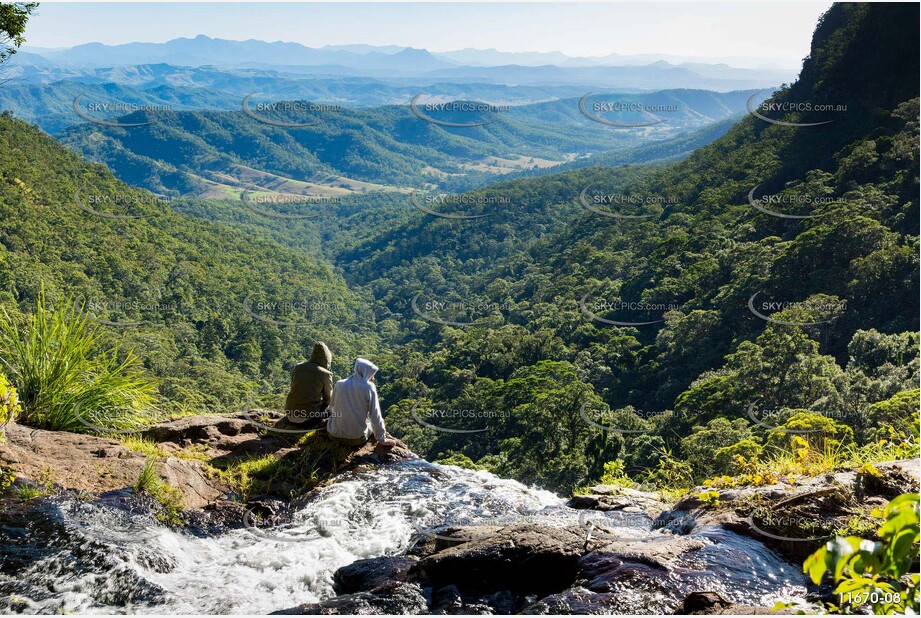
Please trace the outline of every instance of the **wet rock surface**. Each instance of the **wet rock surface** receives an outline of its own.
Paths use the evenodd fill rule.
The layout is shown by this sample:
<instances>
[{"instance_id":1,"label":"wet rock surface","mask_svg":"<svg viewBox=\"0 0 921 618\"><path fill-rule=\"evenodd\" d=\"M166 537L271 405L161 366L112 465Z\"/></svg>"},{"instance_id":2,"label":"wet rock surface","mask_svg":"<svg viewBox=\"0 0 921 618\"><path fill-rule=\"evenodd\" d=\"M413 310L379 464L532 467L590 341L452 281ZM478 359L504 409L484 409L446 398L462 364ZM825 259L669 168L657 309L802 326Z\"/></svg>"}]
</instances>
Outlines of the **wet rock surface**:
<instances>
[{"instance_id":1,"label":"wet rock surface","mask_svg":"<svg viewBox=\"0 0 921 618\"><path fill-rule=\"evenodd\" d=\"M272 615L410 615L426 613L427 603L419 587L413 584L394 583L382 586L371 591L344 595L322 602L305 604L292 608L273 612Z\"/></svg>"},{"instance_id":2,"label":"wet rock surface","mask_svg":"<svg viewBox=\"0 0 921 618\"><path fill-rule=\"evenodd\" d=\"M471 541L439 551L422 559L412 570L414 576L436 587L454 585L463 592L490 592L507 589L519 593L553 592L564 589L573 581L585 536L581 529L557 528L523 524L502 529L484 538Z\"/></svg>"},{"instance_id":3,"label":"wet rock surface","mask_svg":"<svg viewBox=\"0 0 921 618\"><path fill-rule=\"evenodd\" d=\"M735 604L724 596L714 592L693 592L685 597L682 603L674 613L678 615L791 615L797 612L792 608L785 608L777 610L749 605Z\"/></svg>"},{"instance_id":4,"label":"wet rock surface","mask_svg":"<svg viewBox=\"0 0 921 618\"><path fill-rule=\"evenodd\" d=\"M794 609L772 612L770 607L739 603L709 587L704 573L694 572L695 556L713 546L704 539L687 534L704 529L722 529L754 539L790 558L795 573L803 556L810 554L823 539L807 542L784 541L776 528L769 529L771 512L789 514L785 532L805 535L812 530L810 521L822 518L830 524L886 502L888 496L917 489L919 460L876 465L877 473L842 471L790 483L718 490L719 499L704 501L695 492L667 508L657 494L600 485L569 501L570 507L605 515L581 521L584 525L553 526L529 524L447 527L411 546L403 556L359 561L336 572L337 590L348 594L323 603L294 608L302 613L364 613L376 603L389 603L393 589L412 584L421 592L426 607L404 607L405 613L450 614L560 614L673 613L681 615L790 614ZM623 530L606 529L605 522L631 521L645 516L653 527L671 531L671 535L637 530L625 537ZM817 598L814 590L806 598Z\"/></svg>"},{"instance_id":5,"label":"wet rock surface","mask_svg":"<svg viewBox=\"0 0 921 618\"><path fill-rule=\"evenodd\" d=\"M623 586L652 585L667 586L670 572L676 568L680 557L704 546L698 539L666 535L658 542L612 540L600 526L587 540L586 528L576 525L557 527L539 524L518 524L505 527L491 526L451 528L439 531L437 543L421 541L411 549L420 556L390 557L359 561L341 568L335 574L337 590L348 593L329 601L292 608L282 613L362 613L377 603L390 603L393 590L409 584L420 590L425 600L425 608L410 607L414 613L445 615L585 613L629 612L631 600L623 598ZM458 540L455 544L447 541L452 533Z\"/></svg>"},{"instance_id":6,"label":"wet rock surface","mask_svg":"<svg viewBox=\"0 0 921 618\"><path fill-rule=\"evenodd\" d=\"M386 556L382 557L359 560L336 571L334 578L334 587L338 594L347 594L362 591L372 590L389 582L402 582L407 580L410 569L416 564L417 560L411 557L399 556L395 557Z\"/></svg>"},{"instance_id":7,"label":"wet rock surface","mask_svg":"<svg viewBox=\"0 0 921 618\"><path fill-rule=\"evenodd\" d=\"M567 504L572 508L602 511L616 511L657 513L669 507L666 501L657 492L649 492L609 485L597 485L588 488L586 493L573 496Z\"/></svg>"}]
</instances>

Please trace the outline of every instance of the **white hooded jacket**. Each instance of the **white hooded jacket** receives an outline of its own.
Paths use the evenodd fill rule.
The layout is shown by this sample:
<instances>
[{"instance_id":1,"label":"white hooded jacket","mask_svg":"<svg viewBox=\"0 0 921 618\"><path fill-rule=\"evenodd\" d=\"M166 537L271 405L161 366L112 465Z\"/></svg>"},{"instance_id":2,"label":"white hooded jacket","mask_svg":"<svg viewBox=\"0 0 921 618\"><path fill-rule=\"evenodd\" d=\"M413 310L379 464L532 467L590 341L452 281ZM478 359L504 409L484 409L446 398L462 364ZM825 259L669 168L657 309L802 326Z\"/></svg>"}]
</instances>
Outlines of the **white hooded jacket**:
<instances>
[{"instance_id":1,"label":"white hooded jacket","mask_svg":"<svg viewBox=\"0 0 921 618\"><path fill-rule=\"evenodd\" d=\"M346 379L338 381L334 386L329 406L330 416L327 422L327 432L334 437L351 439L368 438L372 432L379 442L385 439L386 431L375 385L369 380L378 372L378 367L366 359L358 358L355 363L353 374Z\"/></svg>"}]
</instances>

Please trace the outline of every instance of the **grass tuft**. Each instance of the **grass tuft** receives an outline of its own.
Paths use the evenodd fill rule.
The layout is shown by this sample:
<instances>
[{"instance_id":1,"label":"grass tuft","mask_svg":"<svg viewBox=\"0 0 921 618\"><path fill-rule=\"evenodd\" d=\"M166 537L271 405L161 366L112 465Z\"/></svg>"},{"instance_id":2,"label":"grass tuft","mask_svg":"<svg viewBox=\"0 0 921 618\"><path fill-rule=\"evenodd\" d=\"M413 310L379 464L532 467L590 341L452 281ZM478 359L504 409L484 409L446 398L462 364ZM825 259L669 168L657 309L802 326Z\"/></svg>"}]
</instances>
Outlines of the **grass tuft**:
<instances>
[{"instance_id":1,"label":"grass tuft","mask_svg":"<svg viewBox=\"0 0 921 618\"><path fill-rule=\"evenodd\" d=\"M158 520L171 525L181 525L185 522L179 489L170 486L159 478L156 472L156 460L148 459L141 471L133 488L135 493L148 495L157 501L161 507L160 513L155 514Z\"/></svg>"},{"instance_id":2,"label":"grass tuft","mask_svg":"<svg viewBox=\"0 0 921 618\"><path fill-rule=\"evenodd\" d=\"M149 459L163 459L169 457L169 453L153 440L142 436L127 434L120 434L116 439L129 450L133 452L145 455Z\"/></svg>"}]
</instances>

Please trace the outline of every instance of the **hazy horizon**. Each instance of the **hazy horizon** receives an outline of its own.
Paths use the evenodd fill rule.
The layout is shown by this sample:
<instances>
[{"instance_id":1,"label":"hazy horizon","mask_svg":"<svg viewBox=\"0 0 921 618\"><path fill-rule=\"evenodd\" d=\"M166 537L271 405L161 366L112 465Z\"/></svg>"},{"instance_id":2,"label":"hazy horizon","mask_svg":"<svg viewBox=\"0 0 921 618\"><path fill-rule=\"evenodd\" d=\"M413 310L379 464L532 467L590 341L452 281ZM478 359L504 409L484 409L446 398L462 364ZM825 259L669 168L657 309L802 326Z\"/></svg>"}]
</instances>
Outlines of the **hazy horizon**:
<instances>
[{"instance_id":1,"label":"hazy horizon","mask_svg":"<svg viewBox=\"0 0 921 618\"><path fill-rule=\"evenodd\" d=\"M42 3L33 19L23 51L72 47L95 42L111 45L139 42L161 43L178 38L193 38L202 34L216 39L295 42L313 48L348 45L413 47L439 53L468 49L493 49L503 52L559 52L571 57L598 57L613 54L671 56L693 61L723 62L739 67L798 67L807 52L818 17L828 8L828 3L812 3L723 5L710 3L691 4L581 3L509 3L492 5L429 3L264 3L255 8L252 3ZM106 11L106 21L99 20L100 11ZM258 7L258 20L252 17Z\"/></svg>"}]
</instances>

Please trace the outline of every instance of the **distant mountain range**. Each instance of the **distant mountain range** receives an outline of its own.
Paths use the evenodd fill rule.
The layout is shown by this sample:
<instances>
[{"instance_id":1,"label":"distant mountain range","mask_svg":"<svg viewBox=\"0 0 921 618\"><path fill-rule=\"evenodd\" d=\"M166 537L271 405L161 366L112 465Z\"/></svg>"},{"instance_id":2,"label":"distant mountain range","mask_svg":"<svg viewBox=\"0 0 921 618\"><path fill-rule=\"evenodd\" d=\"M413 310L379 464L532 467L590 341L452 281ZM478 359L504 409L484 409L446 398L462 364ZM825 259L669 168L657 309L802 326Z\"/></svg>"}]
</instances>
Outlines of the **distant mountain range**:
<instances>
[{"instance_id":1,"label":"distant mountain range","mask_svg":"<svg viewBox=\"0 0 921 618\"><path fill-rule=\"evenodd\" d=\"M674 90L651 93L606 95L602 99L644 106L672 107L675 112L663 112L661 122L642 127L614 128L585 117L576 98L517 106L498 112L429 111L421 118L408 104L310 113L290 109L308 109L310 102L292 101L284 112L267 109L258 114L230 111L139 111L118 116L99 114L99 120L118 121L122 126L84 123L57 133L58 140L92 160L104 163L123 181L160 193L193 194L205 197L238 197L242 191L253 188L281 195L315 195L336 196L377 191L404 191L419 187L461 188L513 173L546 169L593 154L625 149L672 138L715 122L744 114L746 100L758 91L722 93L691 90ZM639 116L630 111L597 116L615 122L635 121ZM470 126L450 125L460 120ZM80 105L93 101L88 95Z\"/></svg>"},{"instance_id":2,"label":"distant mountain range","mask_svg":"<svg viewBox=\"0 0 921 618\"><path fill-rule=\"evenodd\" d=\"M314 48L291 42L233 41L200 35L194 38L179 38L163 43L131 43L116 45L89 43L66 49L23 48L12 63L17 76L29 82L40 81L42 75L54 70L84 73L88 70L119 66L162 64L189 67L214 67L220 69L259 68L314 75L392 78L464 79L512 85L571 85L626 89L700 88L723 91L776 86L795 78L796 70L773 67L754 69L732 67L725 63L693 62L666 56L623 56L615 54L596 58L574 58L558 52L548 53L466 49L452 52L432 53L426 50L393 46L345 45Z\"/></svg>"}]
</instances>

